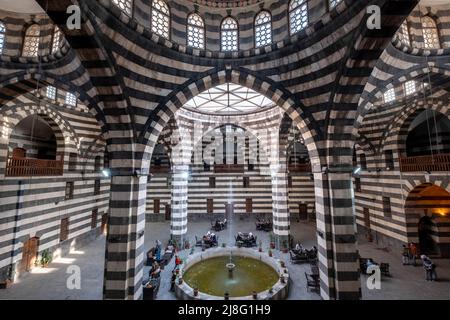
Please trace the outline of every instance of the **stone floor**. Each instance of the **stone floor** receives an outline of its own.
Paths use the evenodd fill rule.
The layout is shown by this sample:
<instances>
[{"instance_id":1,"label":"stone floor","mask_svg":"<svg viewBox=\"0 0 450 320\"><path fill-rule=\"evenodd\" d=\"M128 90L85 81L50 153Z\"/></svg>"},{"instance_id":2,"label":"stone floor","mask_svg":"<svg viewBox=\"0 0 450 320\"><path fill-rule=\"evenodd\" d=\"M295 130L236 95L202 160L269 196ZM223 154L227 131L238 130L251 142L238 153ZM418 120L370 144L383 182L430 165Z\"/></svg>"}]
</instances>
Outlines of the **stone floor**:
<instances>
[{"instance_id":1,"label":"stone floor","mask_svg":"<svg viewBox=\"0 0 450 320\"><path fill-rule=\"evenodd\" d=\"M9 289L0 290L0 299L79 299L94 300L102 298L102 290L105 238L102 236L89 245L62 258L56 259L46 268L36 268L23 276ZM436 260L439 282L425 282L422 266L402 266L398 250L392 251L388 248L381 248L372 243L361 242L359 246L361 256L373 258L376 262L386 262L390 264L392 278L382 278L381 290L369 290L366 285L367 276L361 276L363 299L384 299L388 300L413 299L443 299L450 300L450 259ZM308 264L302 265L290 265L288 254L274 252L275 256L285 261L290 271L292 281L289 298L295 300L317 300L321 297L316 293L307 291L304 273L310 271ZM269 234L255 229L253 220L232 222L227 230L218 233L220 244L225 242L229 245L234 244L234 234L239 231L246 232L253 232L262 241L264 250L268 250ZM315 227L312 223L293 222L291 228L294 238L308 248L316 244ZM146 249L152 247L157 239L165 243L169 238L169 223L152 223L147 225L145 244ZM173 258L171 263L164 269L158 299L170 300L175 298L169 290L170 275L174 265ZM73 265L79 266L81 273L81 289L71 289L67 288L67 281L71 279L67 268ZM209 229L210 221L189 223L189 239L191 243L195 241L195 235L201 236ZM189 254L186 250L180 253L183 259ZM147 276L149 267L145 267L143 275Z\"/></svg>"}]
</instances>

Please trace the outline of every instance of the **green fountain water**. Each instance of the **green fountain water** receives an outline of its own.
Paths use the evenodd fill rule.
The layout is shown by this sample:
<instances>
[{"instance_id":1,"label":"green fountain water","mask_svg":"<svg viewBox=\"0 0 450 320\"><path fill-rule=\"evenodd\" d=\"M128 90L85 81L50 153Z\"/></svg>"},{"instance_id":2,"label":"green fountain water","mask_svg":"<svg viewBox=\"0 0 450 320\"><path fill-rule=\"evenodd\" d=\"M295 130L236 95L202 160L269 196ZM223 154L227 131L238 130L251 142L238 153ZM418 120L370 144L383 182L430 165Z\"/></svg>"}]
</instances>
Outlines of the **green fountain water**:
<instances>
[{"instance_id":1,"label":"green fountain water","mask_svg":"<svg viewBox=\"0 0 450 320\"><path fill-rule=\"evenodd\" d=\"M230 263L230 256L221 256L207 259L197 263L184 272L183 278L186 283L193 288L198 288L200 292L211 295L223 297L225 292L228 292L230 297L251 296L253 291L260 292L270 289L279 279L279 276L273 268L261 261L252 258L235 256L232 257L232 262L235 266L230 274L226 265Z\"/></svg>"}]
</instances>

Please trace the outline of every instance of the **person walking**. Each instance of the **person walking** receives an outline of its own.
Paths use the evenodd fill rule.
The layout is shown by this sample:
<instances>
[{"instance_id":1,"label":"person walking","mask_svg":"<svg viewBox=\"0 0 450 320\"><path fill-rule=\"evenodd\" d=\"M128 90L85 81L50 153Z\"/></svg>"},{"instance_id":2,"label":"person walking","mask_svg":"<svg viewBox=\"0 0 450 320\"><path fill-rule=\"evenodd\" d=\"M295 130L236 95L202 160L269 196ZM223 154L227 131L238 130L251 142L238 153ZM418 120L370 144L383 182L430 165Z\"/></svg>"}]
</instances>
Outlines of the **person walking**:
<instances>
[{"instance_id":1,"label":"person walking","mask_svg":"<svg viewBox=\"0 0 450 320\"><path fill-rule=\"evenodd\" d=\"M175 283L177 275L175 271L173 271L172 274L171 278L171 282L170 291L173 292L175 291Z\"/></svg>"},{"instance_id":2,"label":"person walking","mask_svg":"<svg viewBox=\"0 0 450 320\"><path fill-rule=\"evenodd\" d=\"M436 281L437 279L436 266L432 261L430 258L425 255L421 255L421 259L423 263L423 266L425 270L426 274L426 280L429 281Z\"/></svg>"},{"instance_id":3,"label":"person walking","mask_svg":"<svg viewBox=\"0 0 450 320\"><path fill-rule=\"evenodd\" d=\"M409 264L410 250L406 245L403 245L402 258L402 264L405 265Z\"/></svg>"}]
</instances>

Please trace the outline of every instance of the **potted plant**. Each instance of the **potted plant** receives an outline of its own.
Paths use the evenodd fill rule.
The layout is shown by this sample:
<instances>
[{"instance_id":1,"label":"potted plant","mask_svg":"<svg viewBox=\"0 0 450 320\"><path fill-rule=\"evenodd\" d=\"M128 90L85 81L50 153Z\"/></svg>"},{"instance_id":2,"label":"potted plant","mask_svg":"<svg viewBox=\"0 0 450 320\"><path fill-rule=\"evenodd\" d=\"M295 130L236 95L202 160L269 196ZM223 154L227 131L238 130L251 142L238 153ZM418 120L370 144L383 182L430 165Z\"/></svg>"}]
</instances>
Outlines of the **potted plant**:
<instances>
[{"instance_id":1,"label":"potted plant","mask_svg":"<svg viewBox=\"0 0 450 320\"><path fill-rule=\"evenodd\" d=\"M52 255L50 253L48 249L46 249L41 253L41 257L40 261L41 267L45 268L46 267L47 267L49 263L50 263L52 259Z\"/></svg>"},{"instance_id":2,"label":"potted plant","mask_svg":"<svg viewBox=\"0 0 450 320\"><path fill-rule=\"evenodd\" d=\"M259 240L259 252L262 252L262 242L263 241Z\"/></svg>"},{"instance_id":3,"label":"potted plant","mask_svg":"<svg viewBox=\"0 0 450 320\"><path fill-rule=\"evenodd\" d=\"M229 300L229 293L227 292L225 292L224 297L225 300Z\"/></svg>"},{"instance_id":4,"label":"potted plant","mask_svg":"<svg viewBox=\"0 0 450 320\"><path fill-rule=\"evenodd\" d=\"M198 288L194 288L193 291L194 296L197 297L199 292Z\"/></svg>"},{"instance_id":5,"label":"potted plant","mask_svg":"<svg viewBox=\"0 0 450 320\"><path fill-rule=\"evenodd\" d=\"M284 268L285 268L285 262L281 260L280 263L281 267Z\"/></svg>"},{"instance_id":6,"label":"potted plant","mask_svg":"<svg viewBox=\"0 0 450 320\"><path fill-rule=\"evenodd\" d=\"M179 286L180 285L184 282L183 281L182 277L179 277L178 282Z\"/></svg>"},{"instance_id":7,"label":"potted plant","mask_svg":"<svg viewBox=\"0 0 450 320\"><path fill-rule=\"evenodd\" d=\"M275 245L274 236L273 232L270 232L269 235L270 247L271 249L275 249Z\"/></svg>"},{"instance_id":8,"label":"potted plant","mask_svg":"<svg viewBox=\"0 0 450 320\"><path fill-rule=\"evenodd\" d=\"M269 257L272 257L273 255L271 248L270 250L269 248L268 253Z\"/></svg>"},{"instance_id":9,"label":"potted plant","mask_svg":"<svg viewBox=\"0 0 450 320\"><path fill-rule=\"evenodd\" d=\"M254 300L255 298L255 301L258 297L257 292L255 291L253 291L252 296Z\"/></svg>"},{"instance_id":10,"label":"potted plant","mask_svg":"<svg viewBox=\"0 0 450 320\"><path fill-rule=\"evenodd\" d=\"M282 252L284 253L288 253L289 251L288 243L287 240L283 240L282 245Z\"/></svg>"}]
</instances>

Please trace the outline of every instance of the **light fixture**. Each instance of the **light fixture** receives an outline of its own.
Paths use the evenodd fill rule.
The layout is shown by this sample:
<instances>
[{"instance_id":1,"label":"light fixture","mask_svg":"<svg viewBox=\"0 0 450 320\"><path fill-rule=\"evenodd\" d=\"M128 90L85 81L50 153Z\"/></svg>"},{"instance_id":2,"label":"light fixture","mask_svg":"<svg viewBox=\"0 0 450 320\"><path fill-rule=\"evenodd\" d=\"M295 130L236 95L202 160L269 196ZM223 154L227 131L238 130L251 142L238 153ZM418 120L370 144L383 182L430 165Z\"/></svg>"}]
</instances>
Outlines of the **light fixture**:
<instances>
[{"instance_id":1,"label":"light fixture","mask_svg":"<svg viewBox=\"0 0 450 320\"><path fill-rule=\"evenodd\" d=\"M111 172L110 169L103 169L102 171L102 175L107 178L111 176Z\"/></svg>"},{"instance_id":2,"label":"light fixture","mask_svg":"<svg viewBox=\"0 0 450 320\"><path fill-rule=\"evenodd\" d=\"M357 175L358 174L361 172L361 167L359 166L355 168L353 172L353 174Z\"/></svg>"}]
</instances>

